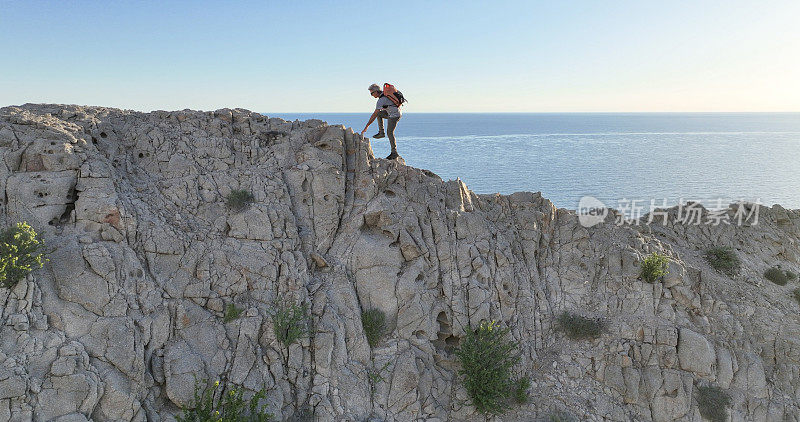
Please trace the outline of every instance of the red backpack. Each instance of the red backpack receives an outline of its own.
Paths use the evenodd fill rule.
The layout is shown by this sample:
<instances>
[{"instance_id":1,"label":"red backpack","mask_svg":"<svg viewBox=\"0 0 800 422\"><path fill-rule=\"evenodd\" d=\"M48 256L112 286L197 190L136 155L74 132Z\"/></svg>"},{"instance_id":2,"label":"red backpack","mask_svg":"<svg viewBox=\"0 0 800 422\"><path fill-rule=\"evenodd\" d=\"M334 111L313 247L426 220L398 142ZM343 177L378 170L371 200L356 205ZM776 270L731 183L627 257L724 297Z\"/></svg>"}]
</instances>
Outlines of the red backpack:
<instances>
[{"instance_id":1,"label":"red backpack","mask_svg":"<svg viewBox=\"0 0 800 422\"><path fill-rule=\"evenodd\" d=\"M407 102L402 93L399 91L392 85L386 82L383 86L383 95L387 97L399 108L403 103Z\"/></svg>"}]
</instances>

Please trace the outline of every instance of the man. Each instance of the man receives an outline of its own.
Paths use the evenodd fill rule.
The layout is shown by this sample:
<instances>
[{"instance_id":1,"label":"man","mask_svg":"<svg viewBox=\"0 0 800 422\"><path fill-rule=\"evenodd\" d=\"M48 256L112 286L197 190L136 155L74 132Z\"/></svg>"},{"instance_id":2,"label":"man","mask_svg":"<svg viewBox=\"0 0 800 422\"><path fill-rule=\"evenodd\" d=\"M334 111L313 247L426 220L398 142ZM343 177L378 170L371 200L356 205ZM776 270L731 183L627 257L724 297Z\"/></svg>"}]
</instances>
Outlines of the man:
<instances>
[{"instance_id":1,"label":"man","mask_svg":"<svg viewBox=\"0 0 800 422\"><path fill-rule=\"evenodd\" d=\"M385 159L395 159L400 157L397 151L396 143L394 133L395 128L402 115L398 107L387 97L383 93L380 87L376 84L373 84L368 87L370 93L374 98L378 98L375 110L371 116L367 124L361 132L362 136L377 117L379 128L379 132L372 137L375 138L381 138L385 137L383 120L385 117L388 121L386 128L391 147L391 153Z\"/></svg>"}]
</instances>

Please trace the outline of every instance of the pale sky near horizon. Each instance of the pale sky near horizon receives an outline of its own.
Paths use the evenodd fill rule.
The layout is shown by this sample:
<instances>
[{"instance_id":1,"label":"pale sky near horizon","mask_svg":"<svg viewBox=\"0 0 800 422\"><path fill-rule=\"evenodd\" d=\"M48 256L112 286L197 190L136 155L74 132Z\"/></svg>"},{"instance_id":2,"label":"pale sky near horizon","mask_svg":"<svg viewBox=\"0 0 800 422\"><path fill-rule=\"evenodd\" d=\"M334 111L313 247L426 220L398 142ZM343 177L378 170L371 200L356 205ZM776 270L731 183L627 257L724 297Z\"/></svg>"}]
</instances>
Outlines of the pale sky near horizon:
<instances>
[{"instance_id":1,"label":"pale sky near horizon","mask_svg":"<svg viewBox=\"0 0 800 422\"><path fill-rule=\"evenodd\" d=\"M365 90L371 82L393 82L409 99L408 112L737 111L800 111L800 0L768 1L473 1L447 2L415 1L357 2L268 1L238 2L202 1L0 1L0 106L35 102L101 105L139 110L241 107L261 112L368 112L375 102Z\"/></svg>"}]
</instances>

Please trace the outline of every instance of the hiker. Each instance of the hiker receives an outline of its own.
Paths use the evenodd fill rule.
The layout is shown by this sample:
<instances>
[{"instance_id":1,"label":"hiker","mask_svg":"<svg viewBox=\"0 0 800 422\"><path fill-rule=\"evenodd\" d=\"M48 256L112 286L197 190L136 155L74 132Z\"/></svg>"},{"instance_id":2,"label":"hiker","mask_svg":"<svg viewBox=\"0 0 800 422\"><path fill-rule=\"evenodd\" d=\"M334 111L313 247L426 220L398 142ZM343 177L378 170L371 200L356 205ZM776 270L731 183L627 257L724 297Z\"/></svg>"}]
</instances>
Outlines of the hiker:
<instances>
[{"instance_id":1,"label":"hiker","mask_svg":"<svg viewBox=\"0 0 800 422\"><path fill-rule=\"evenodd\" d=\"M377 84L373 84L368 87L370 93L374 98L378 98L375 110L371 116L367 124L360 134L363 135L375 119L378 119L379 132L371 137L376 138L385 138L383 118L387 118L388 122L386 127L391 147L391 153L385 159L395 159L399 157L397 150L394 132L397 123L402 116L398 105L384 93L382 89ZM402 94L399 95L401 99L399 103L402 104ZM387 85L393 89L392 85Z\"/></svg>"}]
</instances>

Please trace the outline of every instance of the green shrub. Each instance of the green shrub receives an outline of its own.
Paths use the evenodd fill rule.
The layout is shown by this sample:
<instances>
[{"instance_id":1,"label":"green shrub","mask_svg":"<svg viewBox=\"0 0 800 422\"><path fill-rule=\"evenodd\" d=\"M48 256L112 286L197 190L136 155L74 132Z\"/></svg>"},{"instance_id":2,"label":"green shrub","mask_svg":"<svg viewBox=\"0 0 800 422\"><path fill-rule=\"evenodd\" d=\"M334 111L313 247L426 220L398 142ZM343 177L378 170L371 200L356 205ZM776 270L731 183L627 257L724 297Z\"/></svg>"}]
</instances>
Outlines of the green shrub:
<instances>
[{"instance_id":1,"label":"green shrub","mask_svg":"<svg viewBox=\"0 0 800 422\"><path fill-rule=\"evenodd\" d=\"M255 198L251 192L244 190L233 190L227 197L226 203L229 208L233 210L238 212L243 210L253 202Z\"/></svg>"},{"instance_id":2,"label":"green shrub","mask_svg":"<svg viewBox=\"0 0 800 422\"><path fill-rule=\"evenodd\" d=\"M800 303L800 288L795 288L793 292L793 296L798 303Z\"/></svg>"},{"instance_id":3,"label":"green shrub","mask_svg":"<svg viewBox=\"0 0 800 422\"><path fill-rule=\"evenodd\" d=\"M703 417L713 422L725 422L727 418L726 408L731 404L731 397L723 390L716 386L699 386L698 391L697 400L700 413Z\"/></svg>"},{"instance_id":4,"label":"green shrub","mask_svg":"<svg viewBox=\"0 0 800 422\"><path fill-rule=\"evenodd\" d=\"M286 347L289 346L309 333L308 324L308 308L306 304L296 304L283 301L272 312L274 332L278 341Z\"/></svg>"},{"instance_id":5,"label":"green shrub","mask_svg":"<svg viewBox=\"0 0 800 422\"><path fill-rule=\"evenodd\" d=\"M194 401L192 408L182 408L182 414L176 416L176 422L264 422L273 420L273 415L267 412L265 405L259 406L258 402L266 396L265 390L258 391L248 400L243 400L243 391L234 387L224 393L225 387L221 387L219 381L215 382L213 386L202 390L200 386L206 382L204 381L195 385Z\"/></svg>"},{"instance_id":6,"label":"green shrub","mask_svg":"<svg viewBox=\"0 0 800 422\"><path fill-rule=\"evenodd\" d=\"M776 266L769 269L764 273L764 277L776 284L781 285L781 286L786 285L790 281L796 278L796 275L790 271L785 271L780 268Z\"/></svg>"},{"instance_id":7,"label":"green shrub","mask_svg":"<svg viewBox=\"0 0 800 422\"><path fill-rule=\"evenodd\" d=\"M566 333L569 338L574 339L580 339L595 338L601 335L605 329L605 324L600 318L589 318L576 314L564 310L556 320L560 329Z\"/></svg>"},{"instance_id":8,"label":"green shrub","mask_svg":"<svg viewBox=\"0 0 800 422\"><path fill-rule=\"evenodd\" d=\"M728 247L714 247L706 251L705 257L708 262L713 268L730 276L736 275L739 271L742 263L732 248Z\"/></svg>"},{"instance_id":9,"label":"green shrub","mask_svg":"<svg viewBox=\"0 0 800 422\"><path fill-rule=\"evenodd\" d=\"M662 277L668 274L669 257L655 252L646 257L642 262L641 267L640 278L649 283L653 283Z\"/></svg>"},{"instance_id":10,"label":"green shrub","mask_svg":"<svg viewBox=\"0 0 800 422\"><path fill-rule=\"evenodd\" d=\"M530 379L526 377L522 377L514 381L513 397L515 402L519 404L524 404L528 402L528 396L527 391L530 387L531 383Z\"/></svg>"},{"instance_id":11,"label":"green shrub","mask_svg":"<svg viewBox=\"0 0 800 422\"><path fill-rule=\"evenodd\" d=\"M230 322L239 318L244 309L238 308L232 303L231 303L226 306L224 311L223 320L224 324Z\"/></svg>"},{"instance_id":12,"label":"green shrub","mask_svg":"<svg viewBox=\"0 0 800 422\"><path fill-rule=\"evenodd\" d=\"M37 239L37 234L31 226L24 221L0 231L0 288L12 288L34 270L42 267L46 261L41 250L44 245L41 239Z\"/></svg>"},{"instance_id":13,"label":"green shrub","mask_svg":"<svg viewBox=\"0 0 800 422\"><path fill-rule=\"evenodd\" d=\"M385 332L385 313L378 309L375 308L362 312L361 316L362 324L369 345L374 348L381 340Z\"/></svg>"},{"instance_id":14,"label":"green shrub","mask_svg":"<svg viewBox=\"0 0 800 422\"><path fill-rule=\"evenodd\" d=\"M459 372L463 379L465 387L473 405L480 412L498 414L504 413L507 409L510 401L519 397L530 383L524 378L512 379L511 369L520 360L516 352L518 346L516 342L505 340L505 335L509 332L509 328L502 329L494 321L490 323L483 322L476 330L468 330L459 347L454 351L461 364Z\"/></svg>"}]
</instances>

